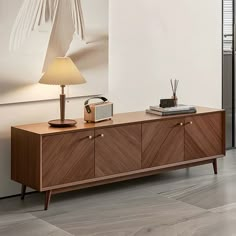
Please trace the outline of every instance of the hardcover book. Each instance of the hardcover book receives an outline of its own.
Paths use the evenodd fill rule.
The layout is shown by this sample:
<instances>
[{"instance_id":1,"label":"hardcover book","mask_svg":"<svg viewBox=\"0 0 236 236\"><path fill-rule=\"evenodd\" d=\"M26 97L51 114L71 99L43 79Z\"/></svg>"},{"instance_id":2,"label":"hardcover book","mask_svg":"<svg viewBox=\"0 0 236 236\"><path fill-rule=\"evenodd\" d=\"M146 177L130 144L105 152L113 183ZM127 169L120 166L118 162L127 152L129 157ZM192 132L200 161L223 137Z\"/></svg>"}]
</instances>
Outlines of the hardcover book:
<instances>
[{"instance_id":1,"label":"hardcover book","mask_svg":"<svg viewBox=\"0 0 236 236\"><path fill-rule=\"evenodd\" d=\"M148 109L145 111L148 113L157 115L161 116L165 116L174 115L183 114L196 113L196 109L194 107L193 109L183 110L167 111L160 111Z\"/></svg>"},{"instance_id":2,"label":"hardcover book","mask_svg":"<svg viewBox=\"0 0 236 236\"><path fill-rule=\"evenodd\" d=\"M153 110L163 112L179 111L184 111L188 110L195 109L195 107L191 105L185 105L181 104L175 107L171 107L163 108L159 106L150 106L150 110Z\"/></svg>"}]
</instances>

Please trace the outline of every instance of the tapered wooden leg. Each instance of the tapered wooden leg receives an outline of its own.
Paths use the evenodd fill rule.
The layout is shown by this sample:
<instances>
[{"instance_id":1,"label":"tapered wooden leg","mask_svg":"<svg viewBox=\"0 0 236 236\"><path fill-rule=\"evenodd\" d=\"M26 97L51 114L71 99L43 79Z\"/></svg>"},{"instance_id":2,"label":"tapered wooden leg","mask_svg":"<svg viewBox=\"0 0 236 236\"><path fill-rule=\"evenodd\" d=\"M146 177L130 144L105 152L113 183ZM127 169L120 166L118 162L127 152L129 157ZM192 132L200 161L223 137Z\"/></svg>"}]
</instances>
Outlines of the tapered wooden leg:
<instances>
[{"instance_id":1,"label":"tapered wooden leg","mask_svg":"<svg viewBox=\"0 0 236 236\"><path fill-rule=\"evenodd\" d=\"M21 200L24 200L25 196L26 189L26 185L23 185L22 183L21 192Z\"/></svg>"},{"instance_id":2,"label":"tapered wooden leg","mask_svg":"<svg viewBox=\"0 0 236 236\"><path fill-rule=\"evenodd\" d=\"M217 159L214 159L212 165L213 163L214 174L218 175L216 174L218 174L217 163Z\"/></svg>"},{"instance_id":3,"label":"tapered wooden leg","mask_svg":"<svg viewBox=\"0 0 236 236\"><path fill-rule=\"evenodd\" d=\"M48 210L48 207L51 199L52 191L53 190L49 190L45 192L45 206L44 210Z\"/></svg>"}]
</instances>

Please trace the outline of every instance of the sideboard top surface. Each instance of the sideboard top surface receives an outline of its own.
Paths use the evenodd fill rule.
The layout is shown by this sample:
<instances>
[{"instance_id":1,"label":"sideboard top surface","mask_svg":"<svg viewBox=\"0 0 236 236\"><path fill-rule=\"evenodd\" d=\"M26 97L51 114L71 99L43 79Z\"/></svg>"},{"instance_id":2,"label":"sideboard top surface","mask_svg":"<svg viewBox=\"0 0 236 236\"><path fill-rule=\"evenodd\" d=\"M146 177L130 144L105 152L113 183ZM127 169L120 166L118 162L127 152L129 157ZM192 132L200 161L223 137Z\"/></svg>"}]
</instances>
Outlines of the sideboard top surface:
<instances>
[{"instance_id":1,"label":"sideboard top surface","mask_svg":"<svg viewBox=\"0 0 236 236\"><path fill-rule=\"evenodd\" d=\"M64 132L84 130L94 128L100 128L118 125L133 123L158 120L188 117L194 115L202 114L207 113L211 113L223 111L224 110L211 108L201 107L196 107L197 109L197 113L166 116L159 116L151 114L148 114L144 111L132 112L115 114L111 120L95 123L86 123L83 119L83 118L76 119L77 123L78 124L74 127L64 128L53 128L48 125L48 123L42 123L14 126L13 128L19 129L33 133L41 135L52 134Z\"/></svg>"}]
</instances>

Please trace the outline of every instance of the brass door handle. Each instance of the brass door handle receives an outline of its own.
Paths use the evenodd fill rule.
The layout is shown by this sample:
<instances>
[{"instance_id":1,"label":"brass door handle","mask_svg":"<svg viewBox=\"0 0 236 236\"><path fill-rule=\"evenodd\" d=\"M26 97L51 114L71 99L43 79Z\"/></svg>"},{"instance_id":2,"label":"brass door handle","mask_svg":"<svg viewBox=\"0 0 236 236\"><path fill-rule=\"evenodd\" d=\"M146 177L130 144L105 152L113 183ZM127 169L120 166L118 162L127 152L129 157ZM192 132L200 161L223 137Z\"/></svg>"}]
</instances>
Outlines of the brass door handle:
<instances>
[{"instance_id":1,"label":"brass door handle","mask_svg":"<svg viewBox=\"0 0 236 236\"><path fill-rule=\"evenodd\" d=\"M194 123L191 121L190 121L185 124L188 125L188 124L191 125Z\"/></svg>"},{"instance_id":2,"label":"brass door handle","mask_svg":"<svg viewBox=\"0 0 236 236\"><path fill-rule=\"evenodd\" d=\"M181 122L181 123L176 124L179 126L183 126L185 124Z\"/></svg>"}]
</instances>

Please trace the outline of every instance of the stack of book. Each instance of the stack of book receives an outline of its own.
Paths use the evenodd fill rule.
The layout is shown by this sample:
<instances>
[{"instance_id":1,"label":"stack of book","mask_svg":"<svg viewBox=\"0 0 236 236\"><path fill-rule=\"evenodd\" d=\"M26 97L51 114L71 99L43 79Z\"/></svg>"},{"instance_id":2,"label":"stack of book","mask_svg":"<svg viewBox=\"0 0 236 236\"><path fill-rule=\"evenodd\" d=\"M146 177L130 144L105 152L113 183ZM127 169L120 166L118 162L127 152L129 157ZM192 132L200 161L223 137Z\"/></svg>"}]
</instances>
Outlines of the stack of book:
<instances>
[{"instance_id":1,"label":"stack of book","mask_svg":"<svg viewBox=\"0 0 236 236\"><path fill-rule=\"evenodd\" d=\"M161 116L165 116L181 114L196 113L196 108L194 106L184 105L179 105L175 107L170 107L164 108L157 106L150 106L150 109L147 109L146 112L149 113Z\"/></svg>"}]
</instances>

